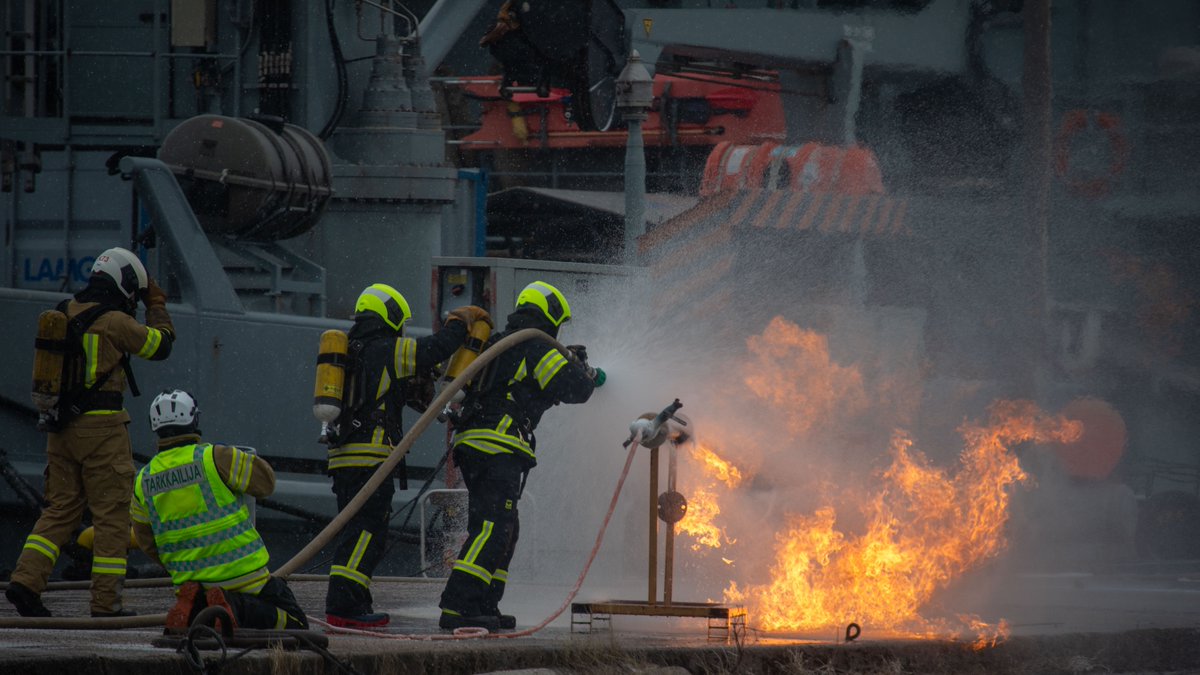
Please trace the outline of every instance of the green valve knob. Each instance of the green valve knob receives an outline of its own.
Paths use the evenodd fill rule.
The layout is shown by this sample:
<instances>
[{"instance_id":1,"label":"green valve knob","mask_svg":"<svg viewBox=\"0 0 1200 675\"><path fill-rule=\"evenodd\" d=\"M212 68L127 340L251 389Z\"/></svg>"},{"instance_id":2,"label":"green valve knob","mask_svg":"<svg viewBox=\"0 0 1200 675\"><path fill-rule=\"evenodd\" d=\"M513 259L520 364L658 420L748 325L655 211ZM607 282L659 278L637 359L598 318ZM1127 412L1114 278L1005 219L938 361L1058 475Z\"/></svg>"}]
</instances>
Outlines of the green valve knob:
<instances>
[{"instance_id":1,"label":"green valve knob","mask_svg":"<svg viewBox=\"0 0 1200 675\"><path fill-rule=\"evenodd\" d=\"M596 367L598 368L594 368L594 374L593 379L596 387L598 388L604 385L607 379L605 371L603 369Z\"/></svg>"}]
</instances>

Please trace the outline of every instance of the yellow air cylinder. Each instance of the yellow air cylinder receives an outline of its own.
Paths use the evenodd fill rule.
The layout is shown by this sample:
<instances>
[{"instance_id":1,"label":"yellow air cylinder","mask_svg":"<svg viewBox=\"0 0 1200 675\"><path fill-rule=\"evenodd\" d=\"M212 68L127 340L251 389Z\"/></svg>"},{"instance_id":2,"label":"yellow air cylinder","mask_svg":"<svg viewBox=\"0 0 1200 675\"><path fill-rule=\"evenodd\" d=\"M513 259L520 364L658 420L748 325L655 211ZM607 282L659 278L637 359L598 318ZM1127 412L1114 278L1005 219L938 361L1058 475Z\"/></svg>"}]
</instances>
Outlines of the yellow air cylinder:
<instances>
[{"instance_id":1,"label":"yellow air cylinder","mask_svg":"<svg viewBox=\"0 0 1200 675\"><path fill-rule=\"evenodd\" d=\"M39 315L32 375L32 399L38 410L44 413L50 411L58 402L62 384L61 380L66 344L67 316L58 310L46 310Z\"/></svg>"},{"instance_id":2,"label":"yellow air cylinder","mask_svg":"<svg viewBox=\"0 0 1200 675\"><path fill-rule=\"evenodd\" d=\"M88 550L94 550L94 541L95 535L94 526L89 526L82 530L77 537L76 543ZM129 531L129 538L127 546L130 551L139 547L134 529L131 527Z\"/></svg>"},{"instance_id":3,"label":"yellow air cylinder","mask_svg":"<svg viewBox=\"0 0 1200 675\"><path fill-rule=\"evenodd\" d=\"M348 338L345 332L336 329L324 331L321 335L315 382L313 413L318 420L327 424L333 423L341 413L344 394L346 359L347 361Z\"/></svg>"},{"instance_id":4,"label":"yellow air cylinder","mask_svg":"<svg viewBox=\"0 0 1200 675\"><path fill-rule=\"evenodd\" d=\"M486 321L474 321L466 341L452 356L444 376L445 381L450 381L458 377L479 355L490 336L491 328Z\"/></svg>"}]
</instances>

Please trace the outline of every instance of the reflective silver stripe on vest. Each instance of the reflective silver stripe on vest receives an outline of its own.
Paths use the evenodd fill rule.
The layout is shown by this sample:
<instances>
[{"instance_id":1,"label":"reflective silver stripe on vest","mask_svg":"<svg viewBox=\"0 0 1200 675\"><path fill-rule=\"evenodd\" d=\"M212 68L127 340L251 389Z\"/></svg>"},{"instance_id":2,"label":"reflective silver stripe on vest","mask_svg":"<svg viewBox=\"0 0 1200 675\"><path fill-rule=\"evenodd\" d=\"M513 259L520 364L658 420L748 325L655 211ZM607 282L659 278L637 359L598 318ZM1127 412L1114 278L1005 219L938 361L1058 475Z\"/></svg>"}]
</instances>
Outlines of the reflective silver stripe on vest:
<instances>
[{"instance_id":1,"label":"reflective silver stripe on vest","mask_svg":"<svg viewBox=\"0 0 1200 675\"><path fill-rule=\"evenodd\" d=\"M158 547L159 552L165 554L200 548L219 543L245 533L253 529L253 525L249 520L245 520L232 528L208 535L181 542L164 544Z\"/></svg>"},{"instance_id":2,"label":"reflective silver stripe on vest","mask_svg":"<svg viewBox=\"0 0 1200 675\"><path fill-rule=\"evenodd\" d=\"M218 506L214 493L204 471L204 452L211 444L198 444L194 447L192 464L176 467L162 473L166 474L175 469L191 466L199 469L200 480L194 482L200 487L207 512L190 516L179 520L163 521L158 512L152 496L147 492L149 479L161 474L150 475L148 469L143 479L143 494L152 526L156 534L187 529L199 524L215 521L238 512L241 507L240 500L235 500L225 507ZM185 486L181 484L175 484L168 489L174 489Z\"/></svg>"},{"instance_id":3,"label":"reflective silver stripe on vest","mask_svg":"<svg viewBox=\"0 0 1200 675\"><path fill-rule=\"evenodd\" d=\"M216 556L189 561L175 561L171 563L171 571L180 573L193 572L232 563L248 557L265 548L264 544L260 538L255 541L241 547Z\"/></svg>"}]
</instances>

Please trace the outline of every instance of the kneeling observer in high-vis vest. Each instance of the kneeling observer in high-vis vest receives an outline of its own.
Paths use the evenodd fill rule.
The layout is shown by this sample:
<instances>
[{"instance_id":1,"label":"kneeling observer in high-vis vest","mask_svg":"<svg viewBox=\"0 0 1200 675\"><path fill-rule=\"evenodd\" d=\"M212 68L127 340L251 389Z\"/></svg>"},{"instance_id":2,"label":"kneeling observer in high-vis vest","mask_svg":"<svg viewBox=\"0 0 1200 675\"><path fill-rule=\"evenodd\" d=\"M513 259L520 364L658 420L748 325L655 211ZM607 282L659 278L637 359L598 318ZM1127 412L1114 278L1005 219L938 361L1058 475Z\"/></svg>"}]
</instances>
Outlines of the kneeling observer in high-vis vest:
<instances>
[{"instance_id":1,"label":"kneeling observer in high-vis vest","mask_svg":"<svg viewBox=\"0 0 1200 675\"><path fill-rule=\"evenodd\" d=\"M194 397L182 389L160 393L150 407L151 428L159 435L158 454L137 475L130 511L138 543L149 556L168 570L176 589L177 602L168 613L167 629L186 628L204 606L224 606L239 627L266 629L308 628L307 618L284 580L271 576L267 568L269 554L252 521L245 496L268 497L275 489L275 475L267 461L237 447L201 443L198 426L199 412Z\"/></svg>"}]
</instances>

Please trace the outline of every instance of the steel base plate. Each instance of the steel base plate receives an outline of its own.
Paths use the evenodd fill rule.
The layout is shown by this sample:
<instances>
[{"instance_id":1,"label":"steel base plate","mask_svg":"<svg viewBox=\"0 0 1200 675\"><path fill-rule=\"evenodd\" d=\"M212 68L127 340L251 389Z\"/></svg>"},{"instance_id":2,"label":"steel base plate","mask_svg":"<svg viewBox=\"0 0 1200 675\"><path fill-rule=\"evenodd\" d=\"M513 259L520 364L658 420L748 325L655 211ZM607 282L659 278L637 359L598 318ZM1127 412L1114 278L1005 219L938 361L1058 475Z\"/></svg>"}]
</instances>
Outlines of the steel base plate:
<instances>
[{"instance_id":1,"label":"steel base plate","mask_svg":"<svg viewBox=\"0 0 1200 675\"><path fill-rule=\"evenodd\" d=\"M732 607L710 603L683 602L661 603L649 603L645 601L623 600L572 603L571 632L589 633L604 624L611 631L611 616L618 615L703 618L707 620L707 634L709 641L741 640L745 635L747 611L742 607Z\"/></svg>"}]
</instances>

